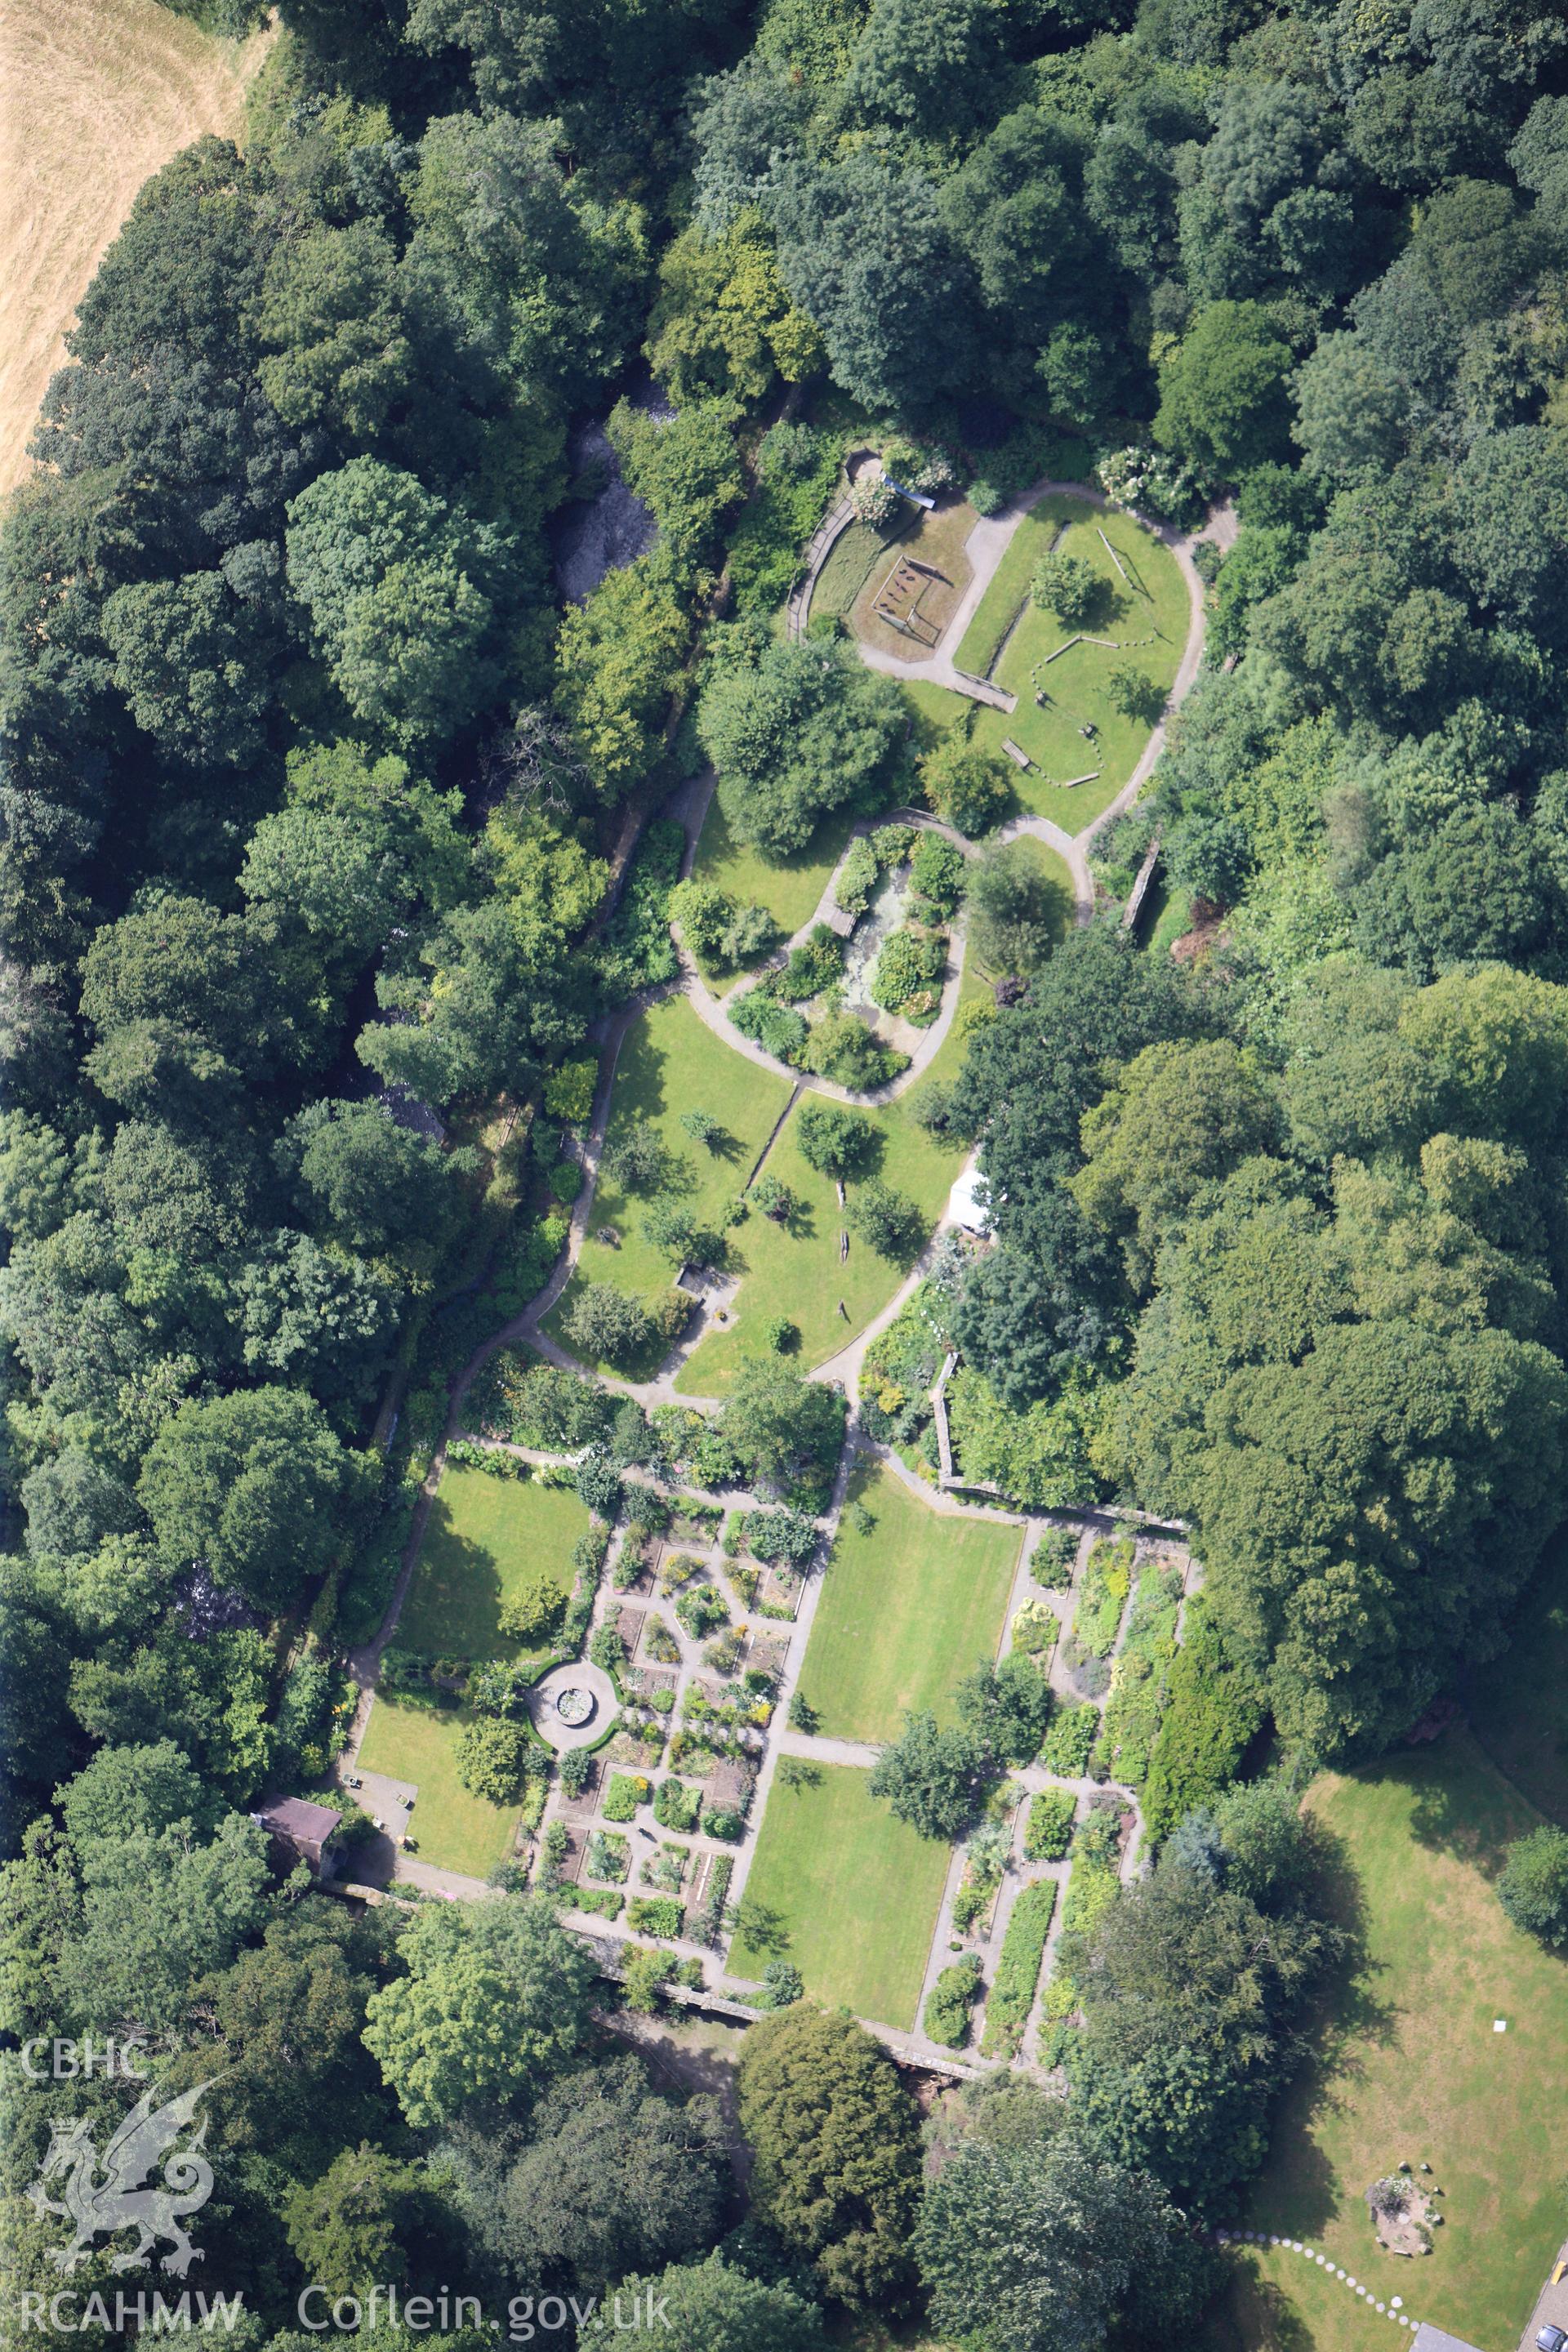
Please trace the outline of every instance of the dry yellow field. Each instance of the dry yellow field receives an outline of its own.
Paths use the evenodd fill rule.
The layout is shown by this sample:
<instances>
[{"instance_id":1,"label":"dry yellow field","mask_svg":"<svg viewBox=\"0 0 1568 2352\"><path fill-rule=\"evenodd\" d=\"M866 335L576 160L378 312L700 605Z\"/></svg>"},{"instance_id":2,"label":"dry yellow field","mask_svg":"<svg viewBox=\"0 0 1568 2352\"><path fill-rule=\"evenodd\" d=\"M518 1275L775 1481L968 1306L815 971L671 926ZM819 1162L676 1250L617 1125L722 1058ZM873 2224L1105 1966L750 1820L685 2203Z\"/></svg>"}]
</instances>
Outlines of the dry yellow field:
<instances>
[{"instance_id":1,"label":"dry yellow field","mask_svg":"<svg viewBox=\"0 0 1568 2352\"><path fill-rule=\"evenodd\" d=\"M61 339L92 273L144 181L175 152L206 131L235 136L242 122L246 85L259 65L270 36L260 33L243 45L219 42L153 0L0 0L0 493L14 487L26 470L26 446L48 377L65 356Z\"/></svg>"}]
</instances>

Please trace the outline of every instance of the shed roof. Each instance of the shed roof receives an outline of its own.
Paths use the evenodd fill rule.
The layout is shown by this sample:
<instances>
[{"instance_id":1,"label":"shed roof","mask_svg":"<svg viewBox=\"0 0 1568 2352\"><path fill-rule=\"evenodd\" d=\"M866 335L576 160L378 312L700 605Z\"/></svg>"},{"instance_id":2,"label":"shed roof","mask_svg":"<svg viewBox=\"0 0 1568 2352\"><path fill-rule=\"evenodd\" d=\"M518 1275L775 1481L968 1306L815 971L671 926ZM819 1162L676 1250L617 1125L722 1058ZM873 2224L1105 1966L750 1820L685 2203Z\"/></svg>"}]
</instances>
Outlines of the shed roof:
<instances>
[{"instance_id":1,"label":"shed roof","mask_svg":"<svg viewBox=\"0 0 1568 2352\"><path fill-rule=\"evenodd\" d=\"M270 1832L298 1841L321 1845L339 1825L341 1818L336 1810L292 1796L266 1799L252 1818Z\"/></svg>"}]
</instances>

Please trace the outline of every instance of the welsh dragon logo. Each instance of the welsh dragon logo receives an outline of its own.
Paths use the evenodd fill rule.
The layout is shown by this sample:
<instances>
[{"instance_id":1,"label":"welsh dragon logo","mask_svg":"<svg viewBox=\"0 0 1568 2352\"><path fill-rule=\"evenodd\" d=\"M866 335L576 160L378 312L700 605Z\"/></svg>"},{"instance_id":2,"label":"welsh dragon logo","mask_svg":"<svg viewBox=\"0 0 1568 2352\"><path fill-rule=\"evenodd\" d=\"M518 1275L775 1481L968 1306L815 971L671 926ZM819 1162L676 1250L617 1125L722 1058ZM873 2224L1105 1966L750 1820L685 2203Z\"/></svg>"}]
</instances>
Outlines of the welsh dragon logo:
<instances>
[{"instance_id":1,"label":"welsh dragon logo","mask_svg":"<svg viewBox=\"0 0 1568 2352\"><path fill-rule=\"evenodd\" d=\"M115 2273L145 2266L156 2240L170 2240L174 2251L162 2258L161 2270L184 2277L193 2261L205 2259L182 2225L181 2217L199 2211L212 2192L213 2172L204 2154L205 2121L183 2150L173 2146L192 2120L210 2082L199 2084L154 2109L155 2088L147 2090L110 2138L100 2161L86 2117L54 2122L40 2175L26 2194L38 2213L60 2215L75 2225L72 2240L49 2251L49 2260L66 2273L84 2260L95 2239L132 2229L140 2232L135 2245L110 2259ZM49 2198L47 2185L64 2175L63 2198ZM148 2185L149 2176L162 2159L162 2185Z\"/></svg>"}]
</instances>

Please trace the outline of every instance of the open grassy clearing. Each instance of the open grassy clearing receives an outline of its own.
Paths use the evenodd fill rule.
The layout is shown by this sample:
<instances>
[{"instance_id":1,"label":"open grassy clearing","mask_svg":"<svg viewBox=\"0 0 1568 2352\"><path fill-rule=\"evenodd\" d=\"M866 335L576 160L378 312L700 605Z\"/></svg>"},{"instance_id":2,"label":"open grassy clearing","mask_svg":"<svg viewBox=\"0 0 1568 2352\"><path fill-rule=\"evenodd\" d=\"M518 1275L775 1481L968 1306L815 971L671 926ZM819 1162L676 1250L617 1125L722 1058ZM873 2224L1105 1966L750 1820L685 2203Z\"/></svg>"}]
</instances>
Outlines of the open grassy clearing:
<instances>
[{"instance_id":1,"label":"open grassy clearing","mask_svg":"<svg viewBox=\"0 0 1568 2352\"><path fill-rule=\"evenodd\" d=\"M910 530L912 510L900 503L900 511L880 527L857 521L849 523L837 539L813 589L810 615L847 616L859 596L874 567L885 568L886 554Z\"/></svg>"},{"instance_id":2,"label":"open grassy clearing","mask_svg":"<svg viewBox=\"0 0 1568 2352\"><path fill-rule=\"evenodd\" d=\"M1017 1564L1021 1538L1018 1528L936 1514L883 1466L856 1472L823 1587L799 1686L824 1735L882 1744L899 1737L905 1709L931 1712L951 1720L950 1691L980 1660L994 1656ZM874 1524L867 1534L854 1525L857 1504L868 1510Z\"/></svg>"},{"instance_id":3,"label":"open grassy clearing","mask_svg":"<svg viewBox=\"0 0 1568 2352\"><path fill-rule=\"evenodd\" d=\"M759 905L771 913L784 935L792 935L812 917L847 845L854 820L847 811L825 816L807 848L780 861L768 860L757 850L733 842L716 793L710 805L699 843L694 867L695 877L729 892L739 903ZM703 968L717 985L733 977L734 968Z\"/></svg>"},{"instance_id":4,"label":"open grassy clearing","mask_svg":"<svg viewBox=\"0 0 1568 2352\"><path fill-rule=\"evenodd\" d=\"M173 155L205 132L237 138L242 129L246 87L264 58L272 34L261 33L244 44L218 40L153 0L0 0L0 49L5 58L6 167L0 205L0 493L12 488L29 470L25 448L49 376L66 360L62 339L89 279L143 183Z\"/></svg>"},{"instance_id":5,"label":"open grassy clearing","mask_svg":"<svg viewBox=\"0 0 1568 2352\"><path fill-rule=\"evenodd\" d=\"M547 1590L569 1595L573 1583L572 1548L589 1525L589 1515L574 1492L527 1481L496 1477L474 1467L450 1466L442 1477L395 1636L395 1647L421 1654L474 1658L514 1656L521 1646L499 1627L500 1610L526 1592Z\"/></svg>"},{"instance_id":6,"label":"open grassy clearing","mask_svg":"<svg viewBox=\"0 0 1568 2352\"><path fill-rule=\"evenodd\" d=\"M1088 502L1064 494L1054 494L1039 500L1020 520L1004 553L988 589L957 646L950 648L955 667L971 677L986 677L1012 623L1026 597L1035 570L1066 528L1082 520Z\"/></svg>"},{"instance_id":7,"label":"open grassy clearing","mask_svg":"<svg viewBox=\"0 0 1568 2352\"><path fill-rule=\"evenodd\" d=\"M466 1790L458 1780L455 1755L457 1738L470 1717L466 1708L445 1709L406 1696L376 1695L358 1759L360 1769L416 1784L419 1795L409 1822L420 1862L481 1879L486 1879L509 1853L518 1808L498 1806Z\"/></svg>"},{"instance_id":8,"label":"open grassy clearing","mask_svg":"<svg viewBox=\"0 0 1568 2352\"><path fill-rule=\"evenodd\" d=\"M617 1066L607 1139L639 1118L657 1129L670 1157L674 1190L700 1223L721 1228L726 1204L740 1192L790 1097L791 1084L733 1051L704 1026L683 994L664 998L637 1018L624 1041ZM585 1282L606 1283L651 1303L670 1287L677 1268L668 1253L655 1247L640 1232L653 1196L626 1193L602 1169L582 1254L568 1287L543 1327L563 1345L571 1346L563 1326L573 1300ZM722 1122L724 1136L720 1150L695 1142L679 1125L681 1112L702 1108ZM607 1230L618 1236L614 1246L595 1238Z\"/></svg>"},{"instance_id":9,"label":"open grassy clearing","mask_svg":"<svg viewBox=\"0 0 1568 2352\"><path fill-rule=\"evenodd\" d=\"M1022 524L969 632L990 614L992 630L1004 633L1022 597L1024 608L995 664L994 681L1018 698L1012 714L986 707L976 710L973 740L998 751L1005 738L1016 740L1037 765L1014 778L1020 803L1077 832L1109 804L1131 775L1152 730L1148 718L1128 719L1112 709L1104 689L1111 672L1126 667L1141 672L1163 698L1174 680L1187 634L1189 609L1184 581L1170 551L1126 513L1085 509L1081 501L1042 501L1077 508L1077 518L1061 529L1059 550L1085 560L1106 583L1107 605L1090 626L1093 635L1115 640L1121 650L1083 641L1047 662L1075 632L1027 599L1029 576L1051 541L1049 521L1031 536L1020 583L1008 581L1008 567L1036 515ZM1099 535L1102 529L1145 593L1123 582ZM1068 779L1099 770L1095 781L1065 789ZM1035 703L1037 687L1051 698L1045 709ZM1085 723L1099 729L1093 740L1079 732Z\"/></svg>"},{"instance_id":10,"label":"open grassy clearing","mask_svg":"<svg viewBox=\"0 0 1568 2352\"><path fill-rule=\"evenodd\" d=\"M1308 1801L1342 1845L1341 1912L1361 1939L1362 1958L1330 2008L1322 2057L1282 2103L1265 2169L1252 2190L1247 2226L1308 2242L1382 2298L1402 2294L1409 2313L1494 2352L1514 2343L1561 2241L1561 2056L1568 2036L1568 1966L1509 1924L1492 1892L1503 1846L1537 1818L1465 1733L1453 1732L1435 1748L1403 1754L1352 1776L1321 1779ZM1237 2282L1208 2331L1215 2352L1377 2352L1394 2330L1341 2281L1285 2249L1252 2249L1236 2256ZM1378 2251L1363 2197L1366 2186L1404 2160L1431 2163L1445 2218L1431 2254L1411 2262Z\"/></svg>"},{"instance_id":11,"label":"open grassy clearing","mask_svg":"<svg viewBox=\"0 0 1568 2352\"><path fill-rule=\"evenodd\" d=\"M802 1971L808 1996L900 2030L911 2030L949 1862L949 1850L901 1823L868 1793L868 1773L851 1767L812 1766L801 1786L773 1783L744 1891L743 1912L749 1927L731 1945L727 1965L732 1975L756 1979L772 1958L786 1957Z\"/></svg>"},{"instance_id":12,"label":"open grassy clearing","mask_svg":"<svg viewBox=\"0 0 1568 2352\"><path fill-rule=\"evenodd\" d=\"M730 1235L732 1257L743 1276L729 1324L711 1328L677 1376L677 1390L694 1396L723 1396L732 1386L743 1357L759 1349L763 1328L780 1315L794 1322L801 1335L794 1360L809 1369L843 1349L887 1304L908 1270L907 1264L885 1259L852 1233L847 1259L839 1257L839 1236L844 1225L833 1181L807 1166L795 1141L798 1104L771 1148L764 1164L803 1204L787 1228L754 1213ZM928 1071L912 1089L884 1108L861 1113L883 1138L879 1180L916 1201L930 1230L935 1226L963 1159L963 1148L926 1135L914 1114L922 1094L932 1086L952 1082L961 1066L967 1043L957 1017ZM984 982L965 968L960 989L960 1010L984 992Z\"/></svg>"},{"instance_id":13,"label":"open grassy clearing","mask_svg":"<svg viewBox=\"0 0 1568 2352\"><path fill-rule=\"evenodd\" d=\"M910 705L914 719L914 748L917 754L933 747L946 734L955 728L967 732L971 711L975 708L966 698L926 679L902 679L898 682L907 702ZM919 805L918 788L913 797Z\"/></svg>"}]
</instances>

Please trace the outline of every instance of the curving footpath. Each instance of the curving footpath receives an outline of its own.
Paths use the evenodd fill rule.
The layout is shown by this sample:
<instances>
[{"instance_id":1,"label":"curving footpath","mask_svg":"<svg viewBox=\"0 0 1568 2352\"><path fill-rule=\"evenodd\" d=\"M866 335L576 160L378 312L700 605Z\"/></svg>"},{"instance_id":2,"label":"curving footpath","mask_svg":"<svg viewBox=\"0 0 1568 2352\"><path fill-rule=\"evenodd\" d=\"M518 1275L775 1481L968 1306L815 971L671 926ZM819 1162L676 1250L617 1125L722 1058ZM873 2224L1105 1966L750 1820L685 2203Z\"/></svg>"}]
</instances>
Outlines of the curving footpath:
<instances>
[{"instance_id":1,"label":"curving footpath","mask_svg":"<svg viewBox=\"0 0 1568 2352\"><path fill-rule=\"evenodd\" d=\"M474 1381L495 1352L521 1341L552 1363L580 1373L585 1369L540 1328L574 1272L591 1217L621 1046L633 1023L649 1004L678 990L686 993L699 1017L734 1051L792 1080L796 1087L868 1108L887 1104L918 1083L952 1028L962 982L964 944L962 923L953 934L954 955L939 1018L921 1036L905 1071L883 1088L859 1093L792 1070L735 1031L678 935L680 976L638 995L594 1030L601 1062L588 1130L576 1152L584 1174L561 1256L540 1293L473 1353L453 1384L447 1425L418 1496L396 1582L377 1635L350 1659L362 1693L348 1754L356 1754L369 1712L383 1652L397 1623L446 1459L447 1442L461 1433L463 1406ZM1234 517L1217 509L1199 533L1182 534L1139 517L1174 554L1188 586L1189 634L1164 711L1127 783L1104 811L1075 836L1044 817L1021 816L998 832L1001 842L1032 834L1062 856L1073 877L1077 922L1089 921L1096 903L1087 852L1095 836L1134 803L1164 746L1166 722L1199 675L1205 642L1205 593L1191 554L1196 540L1234 538ZM1038 483L1003 516L982 520L965 545L975 572L946 635L958 643L1020 522L1040 498L1068 492L1102 509L1112 502L1083 485L1047 480ZM851 1426L840 1480L862 1439L854 1426L854 1402L866 1349L896 1318L928 1274L933 1252L952 1222L945 1212L920 1257L886 1307L845 1348L813 1369L808 1377L840 1385L851 1402ZM605 1384L647 1406L676 1402L687 1408L716 1410L720 1400L676 1394L672 1381L696 1340L680 1342L652 1381L636 1382L605 1373ZM688 837L680 871L689 877L716 780L709 771L671 796L666 813L681 822ZM807 578L791 599L790 625L799 635L809 611L810 591L837 536L852 516L847 501L820 526L808 554ZM931 679L973 697L975 684L938 656L906 665L860 648L869 665L895 675ZM973 1507L913 1479L895 1454L876 1449L892 1471L917 1488L928 1508L958 1516ZM972 846L958 830L921 811L895 811L893 819L933 829L966 851ZM831 900L835 870L813 916L784 949L806 937ZM763 1780L771 1779L772 1741ZM759 1820L766 1787L758 1789Z\"/></svg>"},{"instance_id":2,"label":"curving footpath","mask_svg":"<svg viewBox=\"0 0 1568 2352\"><path fill-rule=\"evenodd\" d=\"M795 1086L852 1106L875 1108L893 1101L921 1080L951 1031L961 991L965 943L962 920L954 927L952 966L939 1018L919 1037L907 1069L881 1088L857 1091L818 1076L805 1076L735 1030L720 998L710 992L678 929L674 937L681 970L678 980L642 992L598 1030L601 1066L589 1131L579 1154L585 1173L563 1253L544 1288L467 1366L453 1394L460 1402L477 1371L497 1349L521 1340L562 1368L582 1370L581 1364L540 1328L572 1278L591 1216L619 1050L632 1022L651 1003L679 989L707 1028L732 1050ZM1205 631L1205 592L1191 554L1197 537L1138 518L1174 554L1189 592L1188 635L1164 711L1127 782L1108 807L1076 836L1043 815L1022 815L998 830L999 843L1030 835L1046 843L1069 866L1079 925L1092 919L1096 896L1087 856L1093 838L1135 802L1163 748L1167 718L1190 690L1201 667ZM1016 529L1037 501L1051 494L1071 494L1104 510L1113 504L1104 494L1078 484L1045 479L1002 516L980 520L966 543L974 574L946 635L956 643L986 591ZM928 1271L932 1248L952 1221L944 1213L925 1251L889 1304L856 1339L812 1370L814 1379L840 1382L852 1397L866 1348L893 1319ZM667 806L687 834L681 873L689 877L716 780L710 770L681 789ZM637 1382L605 1374L608 1384L647 1404L675 1402L699 1407L717 1401L676 1395L673 1379L696 1342L694 1335L680 1342L652 1381ZM910 665L860 648L874 667L966 690L962 675L939 655ZM921 810L900 809L879 821L910 823L939 834L968 853L973 845L956 828ZM838 532L853 516L845 504L825 521L813 541L807 577L813 581ZM774 955L781 961L834 907L837 866L811 916ZM1204 526L1223 539L1226 519L1222 512ZM875 829L864 821L856 826L850 841ZM807 592L801 605L802 625L810 603Z\"/></svg>"}]
</instances>

